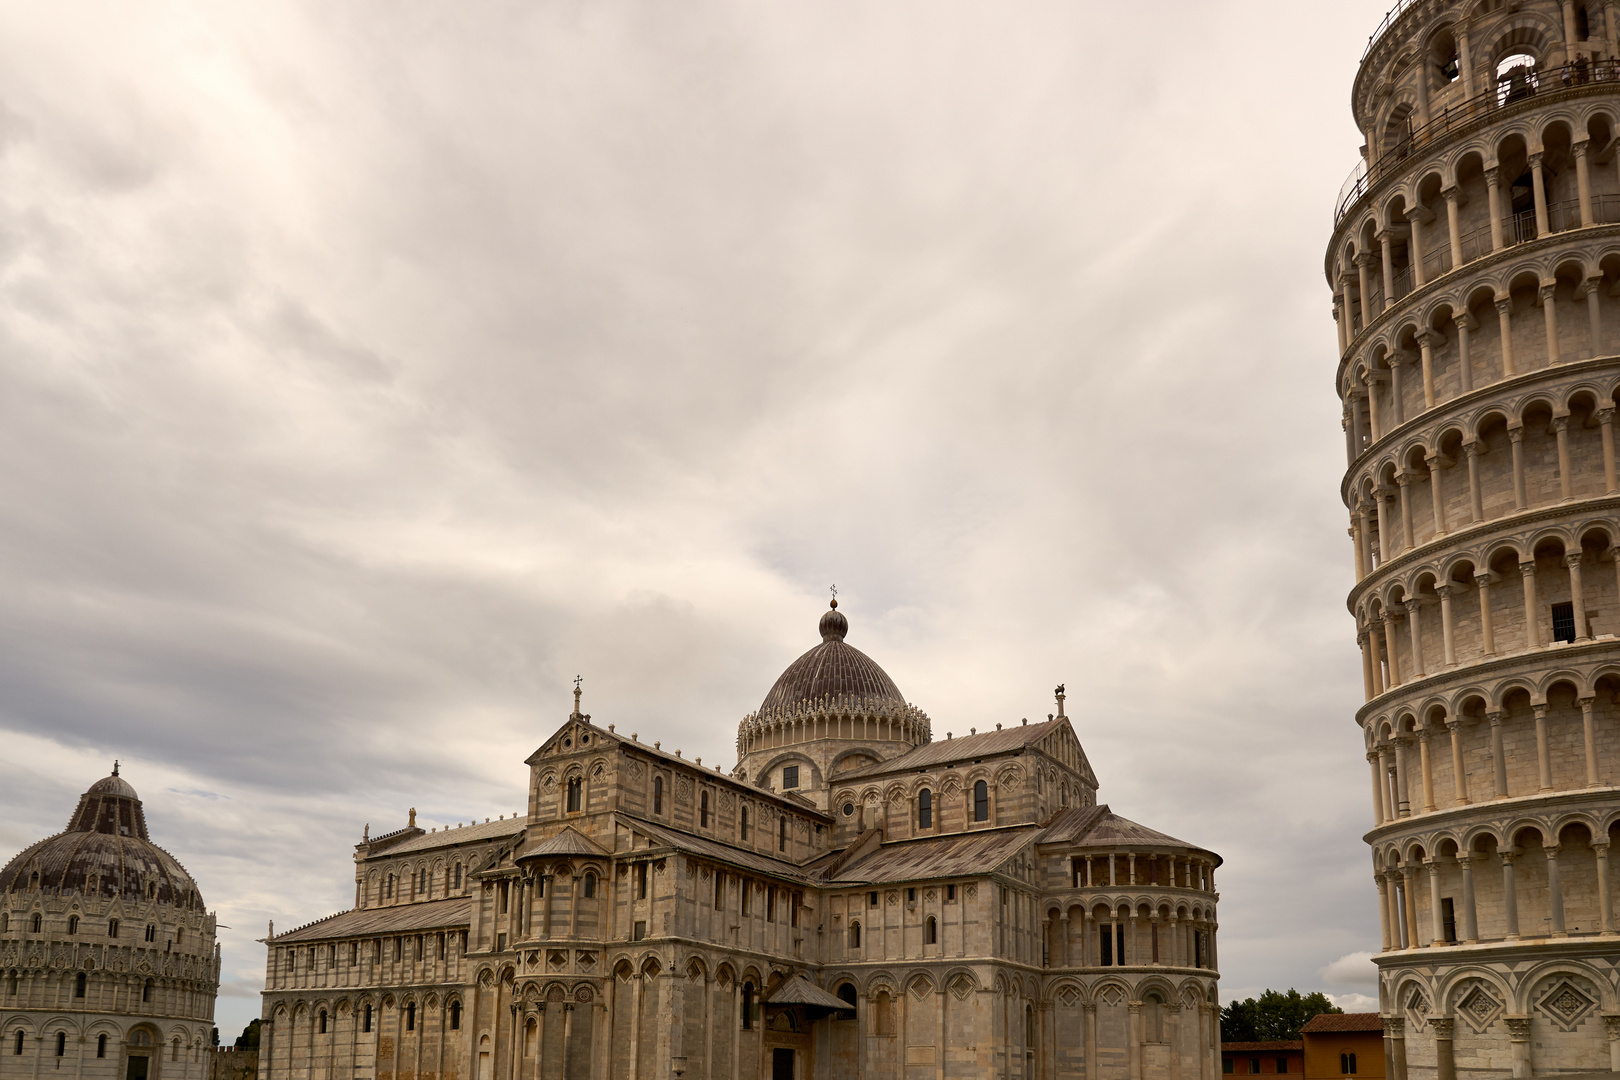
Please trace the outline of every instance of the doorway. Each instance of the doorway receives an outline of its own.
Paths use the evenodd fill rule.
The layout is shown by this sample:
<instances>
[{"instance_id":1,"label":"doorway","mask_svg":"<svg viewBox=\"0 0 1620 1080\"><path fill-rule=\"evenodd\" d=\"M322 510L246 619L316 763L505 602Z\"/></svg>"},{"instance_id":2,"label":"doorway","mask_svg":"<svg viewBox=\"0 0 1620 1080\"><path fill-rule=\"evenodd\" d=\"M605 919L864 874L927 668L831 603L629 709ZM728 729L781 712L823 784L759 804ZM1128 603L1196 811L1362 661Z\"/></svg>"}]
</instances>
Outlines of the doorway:
<instances>
[{"instance_id":1,"label":"doorway","mask_svg":"<svg viewBox=\"0 0 1620 1080\"><path fill-rule=\"evenodd\" d=\"M772 1060L772 1080L795 1080L795 1051L790 1048L774 1048Z\"/></svg>"},{"instance_id":2,"label":"doorway","mask_svg":"<svg viewBox=\"0 0 1620 1080\"><path fill-rule=\"evenodd\" d=\"M148 1080L150 1058L145 1055L131 1055L128 1059L125 1080Z\"/></svg>"}]
</instances>

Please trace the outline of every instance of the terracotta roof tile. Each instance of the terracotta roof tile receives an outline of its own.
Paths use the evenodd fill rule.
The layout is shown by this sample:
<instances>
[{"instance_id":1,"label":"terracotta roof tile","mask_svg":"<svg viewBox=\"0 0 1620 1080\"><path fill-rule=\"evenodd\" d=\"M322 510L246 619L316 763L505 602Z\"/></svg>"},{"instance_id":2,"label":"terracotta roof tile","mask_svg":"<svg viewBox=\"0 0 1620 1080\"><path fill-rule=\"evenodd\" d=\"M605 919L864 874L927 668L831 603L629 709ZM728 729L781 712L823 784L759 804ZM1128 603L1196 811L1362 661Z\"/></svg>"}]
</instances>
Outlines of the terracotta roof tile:
<instances>
[{"instance_id":1,"label":"terracotta roof tile","mask_svg":"<svg viewBox=\"0 0 1620 1080\"><path fill-rule=\"evenodd\" d=\"M890 883L926 879L988 874L1034 840L1040 831L1037 826L1027 825L989 829L966 833L885 843L870 853L838 869L828 880L828 885Z\"/></svg>"},{"instance_id":2,"label":"terracotta roof tile","mask_svg":"<svg viewBox=\"0 0 1620 1080\"><path fill-rule=\"evenodd\" d=\"M450 899L355 910L336 914L276 936L268 940L276 944L322 940L343 937L394 933L433 929L460 929L470 925L472 902L470 896Z\"/></svg>"},{"instance_id":3,"label":"terracotta roof tile","mask_svg":"<svg viewBox=\"0 0 1620 1080\"><path fill-rule=\"evenodd\" d=\"M1360 1013L1329 1013L1319 1014L1310 1020L1301 1028L1302 1034L1310 1034L1334 1032L1377 1032L1381 1034L1383 1030L1383 1022L1379 1013L1372 1012Z\"/></svg>"},{"instance_id":4,"label":"terracotta roof tile","mask_svg":"<svg viewBox=\"0 0 1620 1080\"><path fill-rule=\"evenodd\" d=\"M838 776L838 783L857 777L912 770L968 759L1015 751L1040 740L1053 733L1065 719L1056 719L1050 721L1021 725L959 738L937 739L877 765Z\"/></svg>"}]
</instances>

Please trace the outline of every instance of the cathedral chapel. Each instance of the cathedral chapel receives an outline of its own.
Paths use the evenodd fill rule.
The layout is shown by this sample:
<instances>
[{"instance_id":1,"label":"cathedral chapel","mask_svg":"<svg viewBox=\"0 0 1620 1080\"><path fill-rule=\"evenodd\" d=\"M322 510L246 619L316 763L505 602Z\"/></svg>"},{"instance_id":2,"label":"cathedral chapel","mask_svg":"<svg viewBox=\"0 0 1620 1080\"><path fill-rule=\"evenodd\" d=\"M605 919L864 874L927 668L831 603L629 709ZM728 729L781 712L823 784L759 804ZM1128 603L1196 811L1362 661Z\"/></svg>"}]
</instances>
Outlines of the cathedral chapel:
<instances>
[{"instance_id":1,"label":"cathedral chapel","mask_svg":"<svg viewBox=\"0 0 1620 1080\"><path fill-rule=\"evenodd\" d=\"M933 740L930 720L876 663L845 641L849 624L835 602L820 620L821 642L790 665L738 731L738 764L730 773L595 722L579 706L530 758L527 814L439 830L408 826L356 845L354 909L268 937L259 1080L594 1080L1017 1077L1032 1080L1212 1080L1219 1069L1215 853L1121 818L1096 801L1097 781L1057 689L1056 713L1043 722Z\"/></svg>"}]
</instances>

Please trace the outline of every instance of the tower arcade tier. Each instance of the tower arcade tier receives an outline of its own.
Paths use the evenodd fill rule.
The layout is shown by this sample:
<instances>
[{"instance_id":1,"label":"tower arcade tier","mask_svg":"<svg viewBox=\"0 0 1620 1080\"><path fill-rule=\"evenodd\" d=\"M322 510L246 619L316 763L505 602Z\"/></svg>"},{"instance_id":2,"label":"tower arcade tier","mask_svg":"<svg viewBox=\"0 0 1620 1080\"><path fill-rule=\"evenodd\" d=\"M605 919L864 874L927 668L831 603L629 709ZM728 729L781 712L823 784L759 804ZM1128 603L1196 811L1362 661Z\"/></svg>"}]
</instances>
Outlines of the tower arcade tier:
<instances>
[{"instance_id":1,"label":"tower arcade tier","mask_svg":"<svg viewBox=\"0 0 1620 1080\"><path fill-rule=\"evenodd\" d=\"M1608 854L1620 820L1620 493L1612 434L1620 367L1620 12L1611 0L1402 0L1374 33L1355 79L1351 107L1364 137L1363 160L1340 194L1325 268L1334 298L1348 468L1343 481L1357 579L1348 599L1361 647L1366 703L1358 712L1371 774L1373 863L1381 913L1380 1000L1395 1076L1515 1075L1620 1068L1620 964Z\"/></svg>"}]
</instances>

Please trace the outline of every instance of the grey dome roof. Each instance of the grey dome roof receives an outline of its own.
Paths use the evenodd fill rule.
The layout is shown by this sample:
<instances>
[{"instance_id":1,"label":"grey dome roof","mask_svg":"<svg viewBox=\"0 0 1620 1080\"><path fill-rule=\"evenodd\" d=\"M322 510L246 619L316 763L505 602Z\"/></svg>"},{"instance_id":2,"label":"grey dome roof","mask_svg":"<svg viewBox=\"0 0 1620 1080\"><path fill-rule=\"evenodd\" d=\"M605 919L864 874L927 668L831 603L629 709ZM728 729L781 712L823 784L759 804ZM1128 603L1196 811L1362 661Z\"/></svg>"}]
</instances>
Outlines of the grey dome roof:
<instances>
[{"instance_id":1,"label":"grey dome roof","mask_svg":"<svg viewBox=\"0 0 1620 1080\"><path fill-rule=\"evenodd\" d=\"M151 842L148 834L142 804L134 788L115 773L92 784L81 797L66 830L29 846L0 869L0 892L18 892L36 889L48 892L84 891L94 877L97 896L108 899L120 896L132 900L153 897L159 902L203 906L194 881L174 857Z\"/></svg>"},{"instance_id":2,"label":"grey dome roof","mask_svg":"<svg viewBox=\"0 0 1620 1080\"><path fill-rule=\"evenodd\" d=\"M857 706L895 705L905 709L906 701L894 682L881 667L859 650L845 643L849 622L833 602L832 609L822 615L819 626L823 641L799 657L782 673L765 698L758 712L761 717L791 708L802 703L820 700L838 700Z\"/></svg>"}]
</instances>

